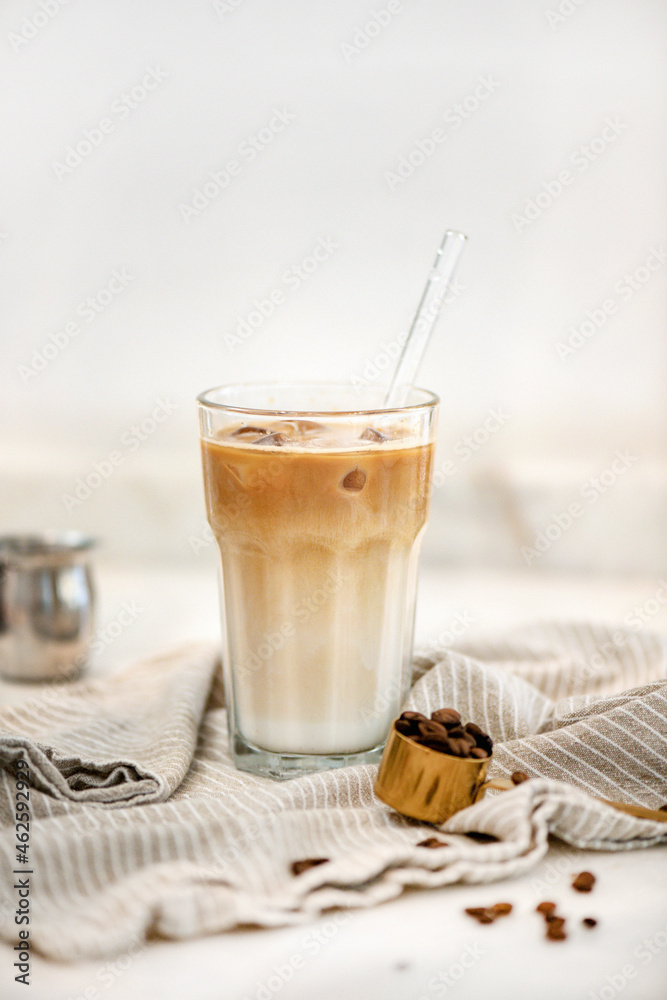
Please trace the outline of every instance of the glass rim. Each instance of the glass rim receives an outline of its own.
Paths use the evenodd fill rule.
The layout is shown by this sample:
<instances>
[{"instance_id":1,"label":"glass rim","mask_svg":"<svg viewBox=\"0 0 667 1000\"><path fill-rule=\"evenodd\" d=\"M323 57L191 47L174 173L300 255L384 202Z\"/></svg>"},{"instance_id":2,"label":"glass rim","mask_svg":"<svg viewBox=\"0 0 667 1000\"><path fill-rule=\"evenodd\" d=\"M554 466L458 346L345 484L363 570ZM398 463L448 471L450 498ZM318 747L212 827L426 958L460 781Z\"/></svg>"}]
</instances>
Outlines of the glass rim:
<instances>
[{"instance_id":1,"label":"glass rim","mask_svg":"<svg viewBox=\"0 0 667 1000\"><path fill-rule=\"evenodd\" d=\"M246 406L216 402L209 398L213 394L225 390L257 389L276 390L281 388L326 389L343 388L351 390L355 388L350 382L322 381L298 381L292 382L277 381L273 382L249 382L229 383L213 387L199 394L196 398L198 405L205 408L230 412L279 415L284 416L308 416L349 417L372 414L402 413L431 409L441 401L435 393L417 386L409 386L411 392L420 393L425 397L421 402L389 407L376 406L337 410L304 408L290 409L271 407ZM359 391L363 392L367 388L379 390L387 387L377 386L363 386Z\"/></svg>"}]
</instances>

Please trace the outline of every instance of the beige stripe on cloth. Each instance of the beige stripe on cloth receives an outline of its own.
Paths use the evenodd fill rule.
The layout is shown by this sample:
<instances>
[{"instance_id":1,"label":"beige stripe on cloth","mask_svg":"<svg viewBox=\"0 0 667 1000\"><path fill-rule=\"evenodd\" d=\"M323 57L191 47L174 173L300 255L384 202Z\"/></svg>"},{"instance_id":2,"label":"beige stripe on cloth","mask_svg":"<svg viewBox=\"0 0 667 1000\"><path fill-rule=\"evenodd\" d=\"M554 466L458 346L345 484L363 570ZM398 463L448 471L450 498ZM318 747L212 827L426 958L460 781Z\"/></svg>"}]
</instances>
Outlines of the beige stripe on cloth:
<instances>
[{"instance_id":1,"label":"beige stripe on cloth","mask_svg":"<svg viewBox=\"0 0 667 1000\"><path fill-rule=\"evenodd\" d=\"M399 816L373 795L374 765L343 768L278 783L236 771L229 756L224 703L215 652L207 645L190 645L131 667L109 679L47 689L41 697L0 712L0 936L12 942L16 853L14 805L18 757L27 758L31 774L31 943L45 955L64 960L112 954L130 948L147 936L184 938L249 924L272 926L304 921L330 907L366 907L399 895L405 887L496 880L528 870L546 853L549 832L576 846L609 850L639 848L667 842L667 824L630 816L600 802L599 797L656 808L667 802L667 716L666 643L656 636L582 625L546 625L531 627L504 639L473 642L448 650L429 649L416 659L409 707L425 712L450 704L488 731L495 740L492 776L506 776L518 768L533 778L508 792L494 794L451 818L439 831L447 846L435 850L416 846L435 829ZM310 856L331 860L294 877L290 863ZM482 844L463 835L475 831L493 835L497 841Z\"/></svg>"}]
</instances>

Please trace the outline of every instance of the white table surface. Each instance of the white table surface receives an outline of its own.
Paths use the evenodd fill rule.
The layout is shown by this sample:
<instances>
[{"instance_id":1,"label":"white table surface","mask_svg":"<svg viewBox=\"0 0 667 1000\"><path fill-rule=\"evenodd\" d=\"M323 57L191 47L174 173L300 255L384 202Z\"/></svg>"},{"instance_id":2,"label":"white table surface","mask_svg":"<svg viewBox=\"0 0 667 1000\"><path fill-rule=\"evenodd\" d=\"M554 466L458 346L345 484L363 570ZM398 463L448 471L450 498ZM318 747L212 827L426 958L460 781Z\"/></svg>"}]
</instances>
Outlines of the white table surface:
<instances>
[{"instance_id":1,"label":"white table surface","mask_svg":"<svg viewBox=\"0 0 667 1000\"><path fill-rule=\"evenodd\" d=\"M29 989L15 983L11 948L0 945L0 997L39 1000L181 1000L187 996L203 1000L373 1000L434 1000L442 996L481 1000L612 1000L619 995L628 1000L667 1000L667 847L616 853L579 851L553 839L546 856L529 874L482 886L456 886L408 892L398 899L369 910L330 915L298 927L230 932L186 942L154 942L110 960L60 964L33 955ZM442 571L427 568L422 572L416 641L436 638L458 621L473 619L465 634L542 619L587 618L617 624L656 594L658 580L543 576L525 573ZM133 659L187 639L217 636L216 579L208 553L197 567L98 565L100 628L114 620L124 602L135 603L136 618L108 643L91 666L91 676L102 676ZM547 942L535 905L551 898L568 921L570 935L565 942ZM465 907L512 902L513 914L483 927L463 913ZM572 873L592 870L599 879L591 895L578 894L569 887ZM0 702L18 702L39 687L0 682ZM661 606L646 626L667 633L667 606ZM599 926L589 931L580 924L584 916L597 917Z\"/></svg>"}]
</instances>

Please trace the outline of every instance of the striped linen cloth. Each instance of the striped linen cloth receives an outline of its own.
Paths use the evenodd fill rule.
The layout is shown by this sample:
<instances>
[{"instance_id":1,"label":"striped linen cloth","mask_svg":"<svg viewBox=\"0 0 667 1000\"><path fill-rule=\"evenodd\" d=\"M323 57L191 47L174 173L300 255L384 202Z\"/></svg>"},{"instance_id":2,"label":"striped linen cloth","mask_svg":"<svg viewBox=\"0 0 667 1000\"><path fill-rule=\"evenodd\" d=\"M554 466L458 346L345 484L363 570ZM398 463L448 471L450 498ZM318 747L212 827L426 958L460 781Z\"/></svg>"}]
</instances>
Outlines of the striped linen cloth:
<instances>
[{"instance_id":1,"label":"striped linen cloth","mask_svg":"<svg viewBox=\"0 0 667 1000\"><path fill-rule=\"evenodd\" d=\"M587 625L540 625L498 640L481 640L446 650L430 649L415 659L415 681L406 707L426 712L452 705L491 734L495 742L492 776L507 776L519 768L533 778L508 792L491 793L438 828L444 848L417 847L435 828L403 818L374 797L375 766L364 765L278 782L237 772L229 756L220 670L211 646L194 644L143 662L108 679L45 689L38 699L0 711L0 936L13 942L16 868L15 795L18 757L27 759L30 771L31 946L45 955L64 960L117 954L149 936L184 938L250 924L266 927L303 921L329 907L367 907L399 895L406 886L440 886L457 881L487 882L527 871L546 853L549 832L576 846L616 851L667 842L667 825L616 811L597 797L656 807L667 802L667 643L656 636ZM331 859L294 877L291 862L313 857ZM475 830L498 839L485 843L462 835Z\"/></svg>"}]
</instances>

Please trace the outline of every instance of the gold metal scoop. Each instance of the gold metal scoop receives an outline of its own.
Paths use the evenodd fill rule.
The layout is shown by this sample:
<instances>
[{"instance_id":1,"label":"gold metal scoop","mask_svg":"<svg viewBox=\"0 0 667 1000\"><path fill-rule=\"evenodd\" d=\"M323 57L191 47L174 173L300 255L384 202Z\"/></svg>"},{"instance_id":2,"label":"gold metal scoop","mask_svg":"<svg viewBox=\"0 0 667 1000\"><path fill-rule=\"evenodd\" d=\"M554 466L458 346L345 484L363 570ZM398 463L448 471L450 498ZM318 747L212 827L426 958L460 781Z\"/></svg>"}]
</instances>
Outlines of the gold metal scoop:
<instances>
[{"instance_id":1,"label":"gold metal scoop","mask_svg":"<svg viewBox=\"0 0 667 1000\"><path fill-rule=\"evenodd\" d=\"M506 779L485 780L492 756L484 759L458 758L435 750L417 743L400 733L392 726L379 767L374 789L379 798L400 813L424 822L440 824L458 811L471 805L480 799L488 789L509 790L515 787L514 783ZM624 812L638 817L667 823L667 812L608 800L600 799L604 803Z\"/></svg>"}]
</instances>

